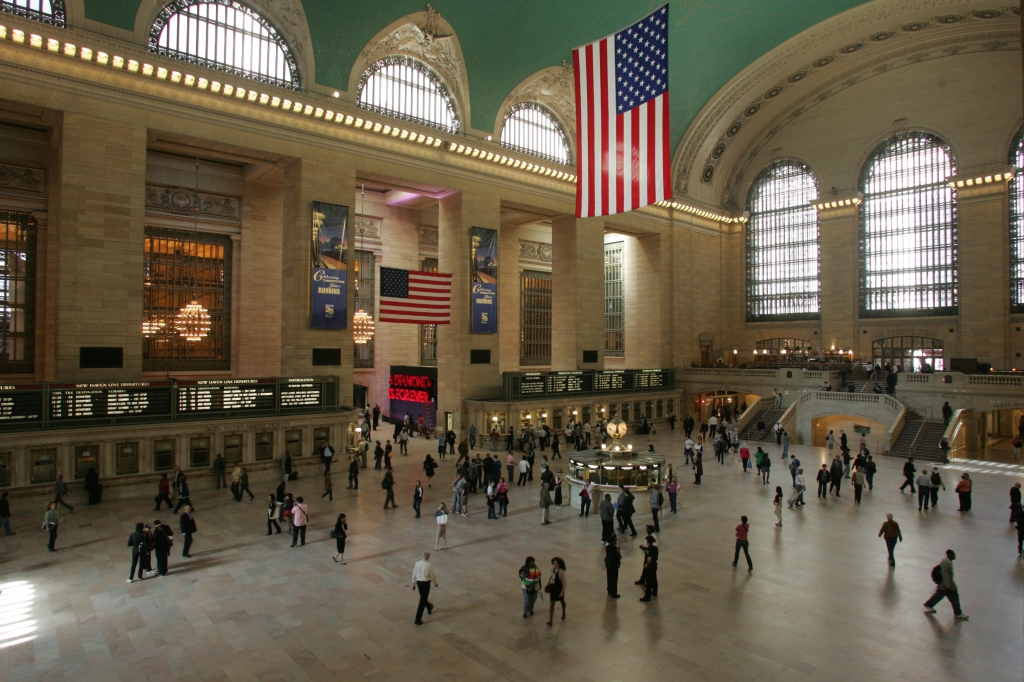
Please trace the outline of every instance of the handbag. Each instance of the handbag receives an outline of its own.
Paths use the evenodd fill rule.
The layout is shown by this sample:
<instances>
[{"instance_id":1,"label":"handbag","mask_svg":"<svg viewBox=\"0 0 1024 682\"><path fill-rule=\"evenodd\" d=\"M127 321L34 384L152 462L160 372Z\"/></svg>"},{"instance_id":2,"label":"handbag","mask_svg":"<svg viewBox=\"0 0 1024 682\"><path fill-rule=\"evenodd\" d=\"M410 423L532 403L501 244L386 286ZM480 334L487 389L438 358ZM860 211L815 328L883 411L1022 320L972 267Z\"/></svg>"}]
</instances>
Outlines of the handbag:
<instances>
[{"instance_id":1,"label":"handbag","mask_svg":"<svg viewBox=\"0 0 1024 682\"><path fill-rule=\"evenodd\" d=\"M436 515L437 525L446 525L448 522L448 514L442 514L437 516Z\"/></svg>"}]
</instances>

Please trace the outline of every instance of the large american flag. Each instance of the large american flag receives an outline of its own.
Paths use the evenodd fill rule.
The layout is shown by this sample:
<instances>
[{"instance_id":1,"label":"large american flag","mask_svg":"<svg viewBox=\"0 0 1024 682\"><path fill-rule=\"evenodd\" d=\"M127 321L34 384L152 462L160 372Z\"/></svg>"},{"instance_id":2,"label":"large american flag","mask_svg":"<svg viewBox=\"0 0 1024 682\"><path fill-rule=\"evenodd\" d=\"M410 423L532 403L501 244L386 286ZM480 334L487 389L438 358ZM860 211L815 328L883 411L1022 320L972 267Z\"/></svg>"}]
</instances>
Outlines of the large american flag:
<instances>
[{"instance_id":1,"label":"large american flag","mask_svg":"<svg viewBox=\"0 0 1024 682\"><path fill-rule=\"evenodd\" d=\"M578 172L576 217L591 217L627 212L671 197L668 71L668 10L665 6L624 30L573 51L576 84Z\"/></svg>"},{"instance_id":2,"label":"large american flag","mask_svg":"<svg viewBox=\"0 0 1024 682\"><path fill-rule=\"evenodd\" d=\"M437 273L380 267L381 286L379 320L383 322L421 324L450 324L451 274Z\"/></svg>"}]
</instances>

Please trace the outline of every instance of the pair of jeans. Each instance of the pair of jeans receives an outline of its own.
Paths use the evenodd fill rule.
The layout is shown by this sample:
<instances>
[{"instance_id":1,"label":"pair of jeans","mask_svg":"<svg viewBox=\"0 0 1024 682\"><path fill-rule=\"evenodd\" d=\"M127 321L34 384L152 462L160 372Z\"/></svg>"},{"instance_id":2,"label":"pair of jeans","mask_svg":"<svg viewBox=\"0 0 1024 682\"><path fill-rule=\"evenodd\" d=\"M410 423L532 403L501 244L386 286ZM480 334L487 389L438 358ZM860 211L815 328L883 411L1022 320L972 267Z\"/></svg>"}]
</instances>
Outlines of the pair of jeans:
<instances>
[{"instance_id":1,"label":"pair of jeans","mask_svg":"<svg viewBox=\"0 0 1024 682\"><path fill-rule=\"evenodd\" d=\"M888 554L888 560L891 566L895 566L894 550L897 543L898 538L893 537L891 538L885 538Z\"/></svg>"},{"instance_id":2,"label":"pair of jeans","mask_svg":"<svg viewBox=\"0 0 1024 682\"><path fill-rule=\"evenodd\" d=\"M656 532L660 532L660 525L659 520L660 512L660 508L654 506L651 511L653 520L653 524Z\"/></svg>"},{"instance_id":3,"label":"pair of jeans","mask_svg":"<svg viewBox=\"0 0 1024 682\"><path fill-rule=\"evenodd\" d=\"M160 575L166 575L168 571L168 561L169 551L157 549L155 551L157 559L157 570Z\"/></svg>"},{"instance_id":4,"label":"pair of jeans","mask_svg":"<svg viewBox=\"0 0 1024 682\"><path fill-rule=\"evenodd\" d=\"M499 511L498 512L502 517L507 516L508 504L508 500L500 498L498 500Z\"/></svg>"},{"instance_id":5,"label":"pair of jeans","mask_svg":"<svg viewBox=\"0 0 1024 682\"><path fill-rule=\"evenodd\" d=\"M298 526L292 525L292 534L293 538L291 546L295 546L299 543L301 537L301 544L305 545L306 525Z\"/></svg>"},{"instance_id":6,"label":"pair of jeans","mask_svg":"<svg viewBox=\"0 0 1024 682\"><path fill-rule=\"evenodd\" d=\"M226 479L226 471L216 471L216 489L227 488L228 486Z\"/></svg>"},{"instance_id":7,"label":"pair of jeans","mask_svg":"<svg viewBox=\"0 0 1024 682\"><path fill-rule=\"evenodd\" d=\"M670 492L669 497L671 510L672 514L677 512L677 492ZM698 480L699 483L699 477Z\"/></svg>"},{"instance_id":8,"label":"pair of jeans","mask_svg":"<svg viewBox=\"0 0 1024 682\"><path fill-rule=\"evenodd\" d=\"M958 616L962 614L958 591L956 590L948 590L938 585L935 593L928 600L924 605L927 608L932 608L944 598L948 599L953 609L954 615Z\"/></svg>"},{"instance_id":9,"label":"pair of jeans","mask_svg":"<svg viewBox=\"0 0 1024 682\"><path fill-rule=\"evenodd\" d=\"M920 512L922 509L922 504L924 510L929 509L931 498L931 491L930 487L924 487L922 486L918 488L919 508Z\"/></svg>"},{"instance_id":10,"label":"pair of jeans","mask_svg":"<svg viewBox=\"0 0 1024 682\"><path fill-rule=\"evenodd\" d=\"M160 510L163 503L167 503L167 508L171 509L173 508L173 504L167 492L160 492L155 499L156 505L154 511Z\"/></svg>"},{"instance_id":11,"label":"pair of jeans","mask_svg":"<svg viewBox=\"0 0 1024 682\"><path fill-rule=\"evenodd\" d=\"M745 556L748 566L748 568L752 570L752 562L749 553L749 544L748 540L741 540L737 539L735 549L733 565L737 565L740 552L742 550Z\"/></svg>"},{"instance_id":12,"label":"pair of jeans","mask_svg":"<svg viewBox=\"0 0 1024 682\"><path fill-rule=\"evenodd\" d=\"M614 520L607 520L601 519L602 527L602 542L608 542L615 537Z\"/></svg>"},{"instance_id":13,"label":"pair of jeans","mask_svg":"<svg viewBox=\"0 0 1024 682\"><path fill-rule=\"evenodd\" d=\"M495 512L495 501L488 501L487 508L488 508L488 512L487 519L497 519L497 516Z\"/></svg>"},{"instance_id":14,"label":"pair of jeans","mask_svg":"<svg viewBox=\"0 0 1024 682\"><path fill-rule=\"evenodd\" d=\"M414 497L413 504L413 508L415 512L415 518L419 518L421 514L420 510L421 508L421 504L422 498L418 497Z\"/></svg>"},{"instance_id":15,"label":"pair of jeans","mask_svg":"<svg viewBox=\"0 0 1024 682\"><path fill-rule=\"evenodd\" d=\"M452 514L461 513L462 509L461 500L461 495L457 492L453 494L452 503Z\"/></svg>"},{"instance_id":16,"label":"pair of jeans","mask_svg":"<svg viewBox=\"0 0 1024 682\"><path fill-rule=\"evenodd\" d=\"M138 576L140 580L143 579L143 566L139 564L142 560L142 555L133 552L132 561L129 579L134 581L136 573L136 569L138 568Z\"/></svg>"},{"instance_id":17,"label":"pair of jeans","mask_svg":"<svg viewBox=\"0 0 1024 682\"><path fill-rule=\"evenodd\" d=\"M589 512L591 507L591 499L588 497L582 497L581 500L581 510L580 514L585 516L589 516Z\"/></svg>"},{"instance_id":18,"label":"pair of jeans","mask_svg":"<svg viewBox=\"0 0 1024 682\"><path fill-rule=\"evenodd\" d=\"M429 581L417 581L416 585L419 592L420 600L417 609L415 623L420 624L422 623L422 617L424 609L432 611L433 605L429 601L429 595L431 584Z\"/></svg>"},{"instance_id":19,"label":"pair of jeans","mask_svg":"<svg viewBox=\"0 0 1024 682\"><path fill-rule=\"evenodd\" d=\"M539 590L529 590L523 586L522 590L523 594L523 613L524 615L533 613L535 603L539 594Z\"/></svg>"},{"instance_id":20,"label":"pair of jeans","mask_svg":"<svg viewBox=\"0 0 1024 682\"><path fill-rule=\"evenodd\" d=\"M617 584L619 568L618 566L610 566L606 565L606 571L607 591L609 596L618 596L617 588Z\"/></svg>"},{"instance_id":21,"label":"pair of jeans","mask_svg":"<svg viewBox=\"0 0 1024 682\"><path fill-rule=\"evenodd\" d=\"M281 529L277 521L278 520L268 518L267 523L267 534L271 534L272 528L276 530L277 534L281 532Z\"/></svg>"},{"instance_id":22,"label":"pair of jeans","mask_svg":"<svg viewBox=\"0 0 1024 682\"><path fill-rule=\"evenodd\" d=\"M11 535L15 533L12 530L11 521L10 517L3 517L0 521L4 529L6 535Z\"/></svg>"}]
</instances>

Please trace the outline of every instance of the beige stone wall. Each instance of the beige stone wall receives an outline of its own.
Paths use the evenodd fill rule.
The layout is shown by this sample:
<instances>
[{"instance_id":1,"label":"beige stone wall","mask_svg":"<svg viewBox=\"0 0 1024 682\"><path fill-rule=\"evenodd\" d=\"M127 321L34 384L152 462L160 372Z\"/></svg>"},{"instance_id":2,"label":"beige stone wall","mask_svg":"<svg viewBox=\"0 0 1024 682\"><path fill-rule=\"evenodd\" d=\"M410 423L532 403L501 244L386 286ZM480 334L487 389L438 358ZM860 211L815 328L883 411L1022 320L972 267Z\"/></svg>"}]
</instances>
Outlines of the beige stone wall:
<instances>
[{"instance_id":1,"label":"beige stone wall","mask_svg":"<svg viewBox=\"0 0 1024 682\"><path fill-rule=\"evenodd\" d=\"M283 234L283 193L280 183L247 181L243 190L241 238L234 242L235 262L234 276L238 282L233 333L232 374L237 377L276 376L281 374L282 339L284 332L281 322L282 310L282 279L267 274L280 272Z\"/></svg>"}]
</instances>

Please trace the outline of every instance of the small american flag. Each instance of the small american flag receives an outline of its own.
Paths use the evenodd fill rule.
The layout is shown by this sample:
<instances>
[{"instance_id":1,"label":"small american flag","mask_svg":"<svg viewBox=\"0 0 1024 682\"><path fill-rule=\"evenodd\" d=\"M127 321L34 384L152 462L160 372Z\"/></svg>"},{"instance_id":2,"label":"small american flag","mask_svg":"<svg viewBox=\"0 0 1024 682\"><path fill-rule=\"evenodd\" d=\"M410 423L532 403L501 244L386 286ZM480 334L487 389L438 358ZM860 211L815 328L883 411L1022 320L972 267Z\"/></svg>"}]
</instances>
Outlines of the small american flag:
<instances>
[{"instance_id":1,"label":"small american flag","mask_svg":"<svg viewBox=\"0 0 1024 682\"><path fill-rule=\"evenodd\" d=\"M451 274L436 273L381 267L380 272L381 286L379 318L381 322L420 324L450 324Z\"/></svg>"},{"instance_id":2,"label":"small american flag","mask_svg":"<svg viewBox=\"0 0 1024 682\"><path fill-rule=\"evenodd\" d=\"M592 217L627 212L671 197L671 169L668 76L668 7L664 6L630 27L573 51L576 85L578 171L576 217Z\"/></svg>"}]
</instances>

